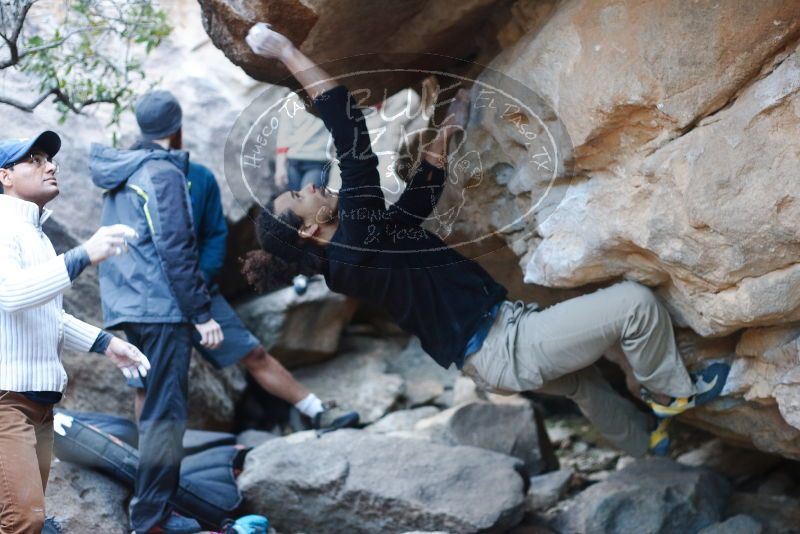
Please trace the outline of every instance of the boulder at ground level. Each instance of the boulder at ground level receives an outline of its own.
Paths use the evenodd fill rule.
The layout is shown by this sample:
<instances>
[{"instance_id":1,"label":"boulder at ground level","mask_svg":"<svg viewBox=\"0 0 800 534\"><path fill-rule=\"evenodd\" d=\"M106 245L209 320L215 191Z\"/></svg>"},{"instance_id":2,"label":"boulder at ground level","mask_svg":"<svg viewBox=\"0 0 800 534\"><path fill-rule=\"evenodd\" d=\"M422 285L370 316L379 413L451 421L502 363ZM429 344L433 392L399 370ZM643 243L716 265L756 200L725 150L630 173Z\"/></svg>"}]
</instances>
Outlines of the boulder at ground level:
<instances>
[{"instance_id":1,"label":"boulder at ground level","mask_svg":"<svg viewBox=\"0 0 800 534\"><path fill-rule=\"evenodd\" d=\"M372 434L356 430L342 430L293 445L286 437L269 441L250 452L238 482L250 512L267 514L276 529L297 532L399 533L416 530L468 533L479 532L504 532L521 520L524 506L523 480L519 474L521 462L510 457L472 447L449 447L427 441Z\"/></svg>"},{"instance_id":2,"label":"boulder at ground level","mask_svg":"<svg viewBox=\"0 0 800 534\"><path fill-rule=\"evenodd\" d=\"M430 418L419 421L414 428L415 432L432 440L449 445L463 445L483 448L518 458L524 462L527 472L531 475L545 472L558 468L558 462L544 427L540 425L534 410L529 403L502 404L502 405L479 401L459 405L444 411Z\"/></svg>"},{"instance_id":3,"label":"boulder at ground level","mask_svg":"<svg viewBox=\"0 0 800 534\"><path fill-rule=\"evenodd\" d=\"M646 458L610 475L607 479L590 487L571 500L557 518L557 530L561 532L594 532L608 534L627 534L634 531L640 534L681 534L698 531L719 522L723 517L723 511L730 492L730 484L721 476L707 469L687 467L664 458Z\"/></svg>"},{"instance_id":4,"label":"boulder at ground level","mask_svg":"<svg viewBox=\"0 0 800 534\"><path fill-rule=\"evenodd\" d=\"M728 515L745 514L755 519L764 526L766 531L772 534L797 534L800 523L800 500L786 496L762 495L750 493L735 492L728 501L727 510Z\"/></svg>"},{"instance_id":5,"label":"boulder at ground level","mask_svg":"<svg viewBox=\"0 0 800 534\"><path fill-rule=\"evenodd\" d=\"M236 310L245 324L259 339L266 348L288 368L324 361L336 353L342 331L349 323L357 307L357 303L353 300L329 290L321 276L309 277L307 291L300 296L290 287L257 297L238 306Z\"/></svg>"},{"instance_id":6,"label":"boulder at ground level","mask_svg":"<svg viewBox=\"0 0 800 534\"><path fill-rule=\"evenodd\" d=\"M104 475L83 467L70 463L55 461L52 466L46 492L46 514L54 517L65 533L83 533L126 534L131 531L128 527L128 518L124 503L129 493L128 489Z\"/></svg>"},{"instance_id":7,"label":"boulder at ground level","mask_svg":"<svg viewBox=\"0 0 800 534\"><path fill-rule=\"evenodd\" d=\"M565 495L575 474L574 470L570 469L562 469L553 472L535 476L530 478L530 486L527 496L528 505L529 509L535 511L544 510L553 506Z\"/></svg>"}]
</instances>

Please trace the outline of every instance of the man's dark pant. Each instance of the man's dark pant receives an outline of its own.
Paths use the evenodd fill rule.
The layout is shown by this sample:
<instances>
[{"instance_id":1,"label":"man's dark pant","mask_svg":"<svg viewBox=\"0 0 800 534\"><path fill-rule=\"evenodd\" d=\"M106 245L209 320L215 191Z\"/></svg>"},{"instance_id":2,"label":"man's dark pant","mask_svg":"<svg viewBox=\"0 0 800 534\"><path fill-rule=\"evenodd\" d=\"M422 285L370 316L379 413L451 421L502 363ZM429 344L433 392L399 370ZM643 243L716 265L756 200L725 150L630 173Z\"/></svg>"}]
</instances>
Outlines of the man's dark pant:
<instances>
[{"instance_id":1,"label":"man's dark pant","mask_svg":"<svg viewBox=\"0 0 800 534\"><path fill-rule=\"evenodd\" d=\"M134 496L131 502L131 526L138 533L146 532L166 519L171 512L171 507L168 502L174 495L178 487L180 465L183 455L182 441L186 426L187 413L188 371L191 353L192 326L187 324L137 324L123 325L128 340L139 348L150 360L151 368L144 381L145 399L139 423L139 466L135 483Z\"/></svg>"}]
</instances>

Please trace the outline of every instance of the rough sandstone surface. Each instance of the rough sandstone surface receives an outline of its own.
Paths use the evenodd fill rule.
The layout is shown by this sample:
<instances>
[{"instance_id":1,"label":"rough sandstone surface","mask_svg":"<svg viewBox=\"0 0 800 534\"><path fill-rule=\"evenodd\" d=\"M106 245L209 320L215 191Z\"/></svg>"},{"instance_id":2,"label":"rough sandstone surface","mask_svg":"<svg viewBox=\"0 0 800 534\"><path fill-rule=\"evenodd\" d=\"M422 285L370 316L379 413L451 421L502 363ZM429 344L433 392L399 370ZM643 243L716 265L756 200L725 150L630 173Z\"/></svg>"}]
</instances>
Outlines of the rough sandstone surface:
<instances>
[{"instance_id":1,"label":"rough sandstone surface","mask_svg":"<svg viewBox=\"0 0 800 534\"><path fill-rule=\"evenodd\" d=\"M272 83L292 84L288 72L279 63L258 57L246 45L244 38L254 22L268 21L278 30L283 32L305 53L321 63L337 60L335 64L327 65L333 74L367 69L379 70L397 67L397 57L392 55L421 53L442 54L437 58L430 57L427 67L444 68L456 62L455 58L468 57L480 50L475 38L464 39L465 34L474 36L499 0L469 0L454 2L415 0L399 3L390 2L366 3L355 0L284 0L273 2L254 0L235 1L217 0L201 0L204 25L215 45L222 49L228 58L255 79ZM421 79L419 73L408 72L399 76L392 72L380 77L390 95ZM369 98L373 103L384 98L381 90Z\"/></svg>"}]
</instances>

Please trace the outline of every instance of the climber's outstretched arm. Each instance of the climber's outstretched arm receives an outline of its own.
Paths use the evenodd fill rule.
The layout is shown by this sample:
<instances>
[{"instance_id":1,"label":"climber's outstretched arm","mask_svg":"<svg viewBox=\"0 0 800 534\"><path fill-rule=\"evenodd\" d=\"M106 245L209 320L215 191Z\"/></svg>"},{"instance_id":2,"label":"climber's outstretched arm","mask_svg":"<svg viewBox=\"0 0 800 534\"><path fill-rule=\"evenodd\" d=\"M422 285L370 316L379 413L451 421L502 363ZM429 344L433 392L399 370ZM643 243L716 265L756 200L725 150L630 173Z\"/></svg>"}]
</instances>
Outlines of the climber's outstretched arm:
<instances>
[{"instance_id":1,"label":"climber's outstretched arm","mask_svg":"<svg viewBox=\"0 0 800 534\"><path fill-rule=\"evenodd\" d=\"M331 89L337 85L336 81L331 76L294 46L288 38L272 29L270 25L262 22L254 25L250 30L246 38L247 43L255 53L263 57L280 60L300 83L310 98L314 99L321 94Z\"/></svg>"}]
</instances>

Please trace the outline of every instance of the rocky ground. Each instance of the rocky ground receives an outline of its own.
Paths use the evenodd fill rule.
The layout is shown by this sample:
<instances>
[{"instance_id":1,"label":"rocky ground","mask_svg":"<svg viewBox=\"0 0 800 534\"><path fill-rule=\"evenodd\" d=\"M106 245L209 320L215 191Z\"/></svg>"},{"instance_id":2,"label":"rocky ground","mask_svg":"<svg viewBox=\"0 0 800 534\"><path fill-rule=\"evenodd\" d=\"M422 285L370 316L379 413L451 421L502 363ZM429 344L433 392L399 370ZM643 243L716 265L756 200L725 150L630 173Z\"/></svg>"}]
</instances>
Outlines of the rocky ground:
<instances>
[{"instance_id":1,"label":"rocky ground","mask_svg":"<svg viewBox=\"0 0 800 534\"><path fill-rule=\"evenodd\" d=\"M339 532L362 533L446 532L450 533L487 532L522 534L569 533L800 533L800 463L756 451L737 448L687 426L675 425L673 451L669 458L634 459L606 445L569 403L541 397L487 395L458 373L443 370L422 352L417 341L377 330L374 325L353 324L346 328L335 357L294 369L297 376L324 398L332 398L363 413L365 426L319 436L309 431L293 432L288 423L240 434L239 441L253 447L237 482L246 499L243 512L268 515L277 534ZM125 512L129 492L102 475L57 462L48 489L48 507L69 532L125 532Z\"/></svg>"}]
</instances>

